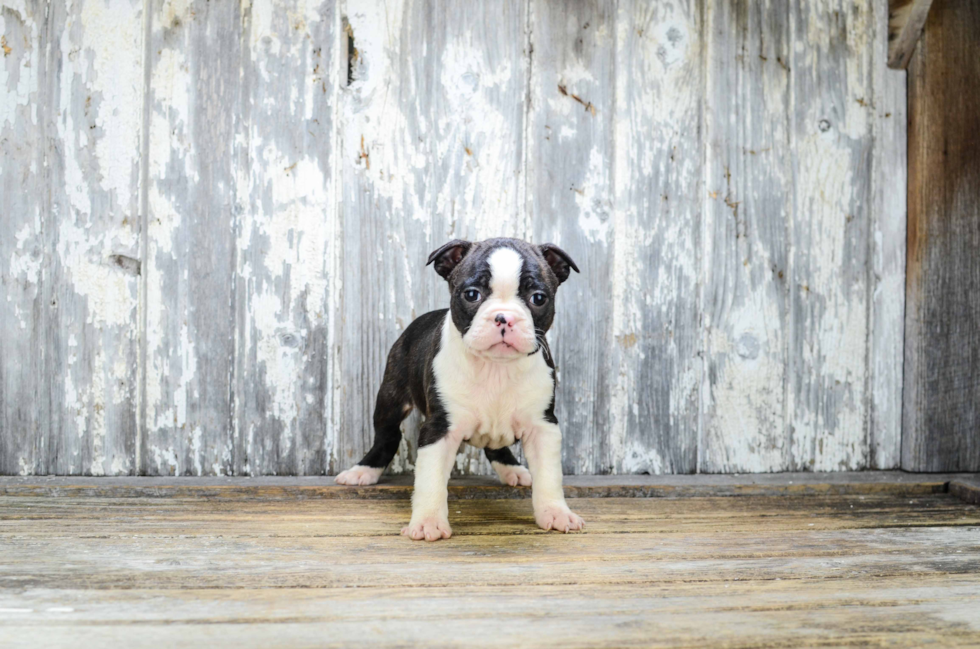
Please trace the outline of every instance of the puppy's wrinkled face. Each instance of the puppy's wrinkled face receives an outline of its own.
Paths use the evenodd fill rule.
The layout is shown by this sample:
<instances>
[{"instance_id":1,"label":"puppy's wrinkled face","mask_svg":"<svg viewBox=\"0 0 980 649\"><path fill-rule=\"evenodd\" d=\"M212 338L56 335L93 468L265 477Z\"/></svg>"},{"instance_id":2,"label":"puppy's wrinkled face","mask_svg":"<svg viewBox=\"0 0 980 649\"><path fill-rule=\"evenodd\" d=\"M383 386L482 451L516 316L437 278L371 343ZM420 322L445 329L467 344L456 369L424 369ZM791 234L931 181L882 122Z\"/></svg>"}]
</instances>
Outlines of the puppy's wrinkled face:
<instances>
[{"instance_id":1,"label":"puppy's wrinkled face","mask_svg":"<svg viewBox=\"0 0 980 649\"><path fill-rule=\"evenodd\" d=\"M569 256L551 243L538 246L514 239L494 239L476 243L453 241L431 254L429 262L434 262L437 272L448 280L451 296L451 312L453 321L470 351L487 359L503 361L516 359L535 352L553 321L557 288L568 277L571 269L579 271Z\"/></svg>"}]
</instances>

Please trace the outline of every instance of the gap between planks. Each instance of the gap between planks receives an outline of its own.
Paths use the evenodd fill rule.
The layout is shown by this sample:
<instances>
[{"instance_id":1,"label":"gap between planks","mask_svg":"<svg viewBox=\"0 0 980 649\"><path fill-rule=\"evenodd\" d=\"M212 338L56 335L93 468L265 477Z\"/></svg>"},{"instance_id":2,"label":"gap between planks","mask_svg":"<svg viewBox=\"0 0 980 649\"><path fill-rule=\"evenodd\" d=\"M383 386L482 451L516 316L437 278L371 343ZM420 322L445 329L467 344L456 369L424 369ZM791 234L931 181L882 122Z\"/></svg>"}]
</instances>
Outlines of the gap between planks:
<instances>
[{"instance_id":1,"label":"gap between planks","mask_svg":"<svg viewBox=\"0 0 980 649\"><path fill-rule=\"evenodd\" d=\"M565 495L570 498L676 498L701 497L835 495L893 495L908 496L949 493L967 502L980 504L980 473L920 474L897 471L866 471L861 472L753 474L746 475L596 476L570 476L565 478ZM380 484L364 487L348 487L334 484L331 476L309 477L182 477L168 478L146 477L0 477L0 496L102 497L139 498L320 499L355 500L408 500L412 491L412 475L383 476ZM491 477L458 477L450 481L449 500L468 500L529 498L531 489L503 486Z\"/></svg>"}]
</instances>

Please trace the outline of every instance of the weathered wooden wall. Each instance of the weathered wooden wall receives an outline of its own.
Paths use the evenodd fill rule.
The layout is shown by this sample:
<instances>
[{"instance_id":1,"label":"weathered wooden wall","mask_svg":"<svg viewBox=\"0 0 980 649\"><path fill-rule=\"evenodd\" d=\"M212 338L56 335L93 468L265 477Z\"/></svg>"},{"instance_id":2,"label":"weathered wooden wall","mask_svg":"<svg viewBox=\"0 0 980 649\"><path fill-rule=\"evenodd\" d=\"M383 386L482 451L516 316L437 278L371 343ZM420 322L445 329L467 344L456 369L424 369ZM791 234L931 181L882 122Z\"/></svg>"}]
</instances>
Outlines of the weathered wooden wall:
<instances>
[{"instance_id":1,"label":"weathered wooden wall","mask_svg":"<svg viewBox=\"0 0 980 649\"><path fill-rule=\"evenodd\" d=\"M415 316L448 303L444 282L423 265L428 252L449 238L508 235L561 244L584 269L562 288L552 340L561 375L558 415L566 435L567 472L727 472L893 468L900 458L905 235L905 77L886 69L887 7L839 0L636 0L471 2L262 0L81 0L69 4L3 0L0 125L3 151L0 250L0 473L317 474L336 472L358 458L371 439L370 415L388 347ZM478 452L460 455L460 471L482 473L489 469ZM393 470L411 470L414 436L409 434Z\"/></svg>"},{"instance_id":2,"label":"weathered wooden wall","mask_svg":"<svg viewBox=\"0 0 980 649\"><path fill-rule=\"evenodd\" d=\"M906 313L905 398L902 468L915 471L980 471L980 108L980 4L970 0L935 0L909 69L909 106L908 307Z\"/></svg>"}]
</instances>

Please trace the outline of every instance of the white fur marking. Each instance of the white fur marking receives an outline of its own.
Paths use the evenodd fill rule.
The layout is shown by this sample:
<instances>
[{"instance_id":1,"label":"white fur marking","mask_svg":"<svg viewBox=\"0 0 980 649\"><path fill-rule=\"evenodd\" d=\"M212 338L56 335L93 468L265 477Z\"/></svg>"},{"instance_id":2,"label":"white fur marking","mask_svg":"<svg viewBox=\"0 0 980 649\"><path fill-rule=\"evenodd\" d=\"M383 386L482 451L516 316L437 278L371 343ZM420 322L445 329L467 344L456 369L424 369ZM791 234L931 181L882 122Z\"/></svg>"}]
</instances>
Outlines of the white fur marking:
<instances>
[{"instance_id":1,"label":"white fur marking","mask_svg":"<svg viewBox=\"0 0 980 649\"><path fill-rule=\"evenodd\" d=\"M492 466L500 479L501 483L513 486L531 486L532 482L532 477L529 471L525 467L518 465L508 465L497 462L491 462Z\"/></svg>"},{"instance_id":2,"label":"white fur marking","mask_svg":"<svg viewBox=\"0 0 980 649\"><path fill-rule=\"evenodd\" d=\"M584 529L584 521L567 506L564 498L562 486L561 446L561 433L557 424L543 422L531 429L525 437L522 443L533 479L532 501L536 522L543 530L553 530L565 532Z\"/></svg>"},{"instance_id":3,"label":"white fur marking","mask_svg":"<svg viewBox=\"0 0 980 649\"><path fill-rule=\"evenodd\" d=\"M383 468L368 467L360 465L355 465L349 469L338 474L335 478L335 483L350 486L357 486L372 485L377 483L384 470Z\"/></svg>"},{"instance_id":4,"label":"white fur marking","mask_svg":"<svg viewBox=\"0 0 980 649\"><path fill-rule=\"evenodd\" d=\"M553 387L552 372L547 365L541 352L529 356L523 354L504 362L495 362L475 353L463 340L448 314L443 325L441 347L433 362L433 368L442 401L447 413L451 428L459 430L463 440L476 447L499 447L512 445L528 429L541 420L552 398Z\"/></svg>"},{"instance_id":5,"label":"white fur marking","mask_svg":"<svg viewBox=\"0 0 980 649\"><path fill-rule=\"evenodd\" d=\"M474 352L484 354L487 358L497 361L513 360L534 351L536 344L532 314L519 294L523 257L511 248L503 247L492 252L487 261L491 271L490 291L477 311L463 340ZM504 315L512 324L501 327L494 319L499 314ZM508 346L500 345L503 341Z\"/></svg>"},{"instance_id":6,"label":"white fur marking","mask_svg":"<svg viewBox=\"0 0 980 649\"><path fill-rule=\"evenodd\" d=\"M523 266L523 259L514 249L503 247L493 252L487 260L491 270L491 278L490 285L493 296L502 301L507 301L516 296L519 288L521 271Z\"/></svg>"},{"instance_id":7,"label":"white fur marking","mask_svg":"<svg viewBox=\"0 0 980 649\"><path fill-rule=\"evenodd\" d=\"M448 519L448 482L461 439L458 432L450 431L442 439L419 449L415 466L415 485L412 497L412 517L409 525L403 528L401 533L414 540L434 541L451 537L452 532Z\"/></svg>"}]
</instances>

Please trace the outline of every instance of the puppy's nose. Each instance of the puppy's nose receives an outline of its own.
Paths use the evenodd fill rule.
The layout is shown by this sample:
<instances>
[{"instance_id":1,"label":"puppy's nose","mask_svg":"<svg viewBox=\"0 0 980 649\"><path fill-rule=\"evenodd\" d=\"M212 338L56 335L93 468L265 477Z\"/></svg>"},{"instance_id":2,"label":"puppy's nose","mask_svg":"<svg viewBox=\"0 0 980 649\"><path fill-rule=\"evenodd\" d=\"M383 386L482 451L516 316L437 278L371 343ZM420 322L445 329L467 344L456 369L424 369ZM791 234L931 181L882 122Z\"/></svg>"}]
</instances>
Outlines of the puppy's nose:
<instances>
[{"instance_id":1,"label":"puppy's nose","mask_svg":"<svg viewBox=\"0 0 980 649\"><path fill-rule=\"evenodd\" d=\"M495 315L494 320L498 327L505 325L512 328L514 326L515 318L513 315L501 313Z\"/></svg>"}]
</instances>

